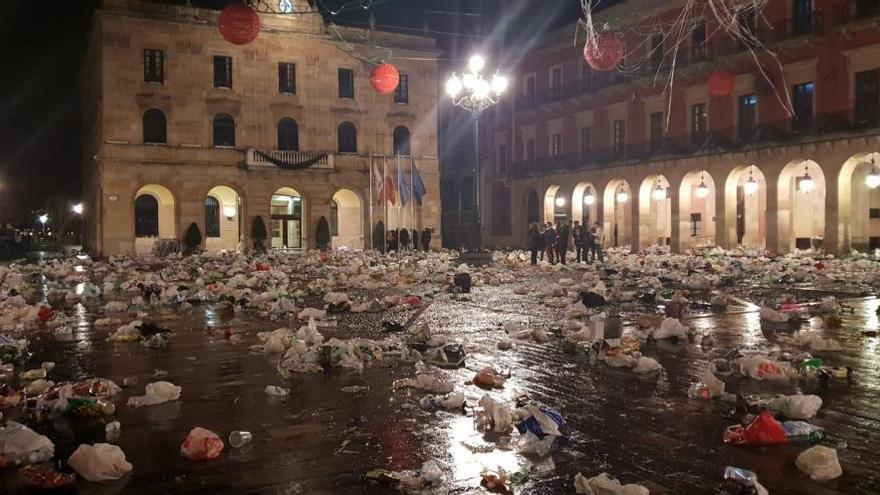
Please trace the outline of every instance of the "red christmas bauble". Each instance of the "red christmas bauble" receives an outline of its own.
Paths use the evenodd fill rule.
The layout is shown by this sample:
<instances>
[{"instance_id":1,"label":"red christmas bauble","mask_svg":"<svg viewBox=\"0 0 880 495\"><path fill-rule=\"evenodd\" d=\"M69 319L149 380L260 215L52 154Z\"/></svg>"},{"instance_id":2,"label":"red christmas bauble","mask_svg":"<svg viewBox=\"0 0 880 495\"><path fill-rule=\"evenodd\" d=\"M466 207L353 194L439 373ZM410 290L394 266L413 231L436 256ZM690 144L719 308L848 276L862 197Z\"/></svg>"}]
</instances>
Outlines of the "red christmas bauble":
<instances>
[{"instance_id":1,"label":"red christmas bauble","mask_svg":"<svg viewBox=\"0 0 880 495\"><path fill-rule=\"evenodd\" d=\"M728 71L721 69L717 69L708 76L708 87L710 95L715 96L726 96L732 93L734 86L734 75Z\"/></svg>"},{"instance_id":2,"label":"red christmas bauble","mask_svg":"<svg viewBox=\"0 0 880 495\"><path fill-rule=\"evenodd\" d=\"M245 45L251 43L257 38L261 26L259 15L245 3L236 2L229 5L222 10L219 17L219 32L229 42L236 45Z\"/></svg>"},{"instance_id":3,"label":"red christmas bauble","mask_svg":"<svg viewBox=\"0 0 880 495\"><path fill-rule=\"evenodd\" d=\"M399 84L400 79L398 70L392 65L387 63L383 63L376 66L371 72L370 81L371 86L379 93L385 95L390 94L396 89Z\"/></svg>"},{"instance_id":4,"label":"red christmas bauble","mask_svg":"<svg viewBox=\"0 0 880 495\"><path fill-rule=\"evenodd\" d=\"M588 42L584 48L584 57L587 62L593 69L601 71L606 71L614 69L619 63L623 57L624 47L622 42L619 37L613 34L608 33L597 36L595 46Z\"/></svg>"}]
</instances>

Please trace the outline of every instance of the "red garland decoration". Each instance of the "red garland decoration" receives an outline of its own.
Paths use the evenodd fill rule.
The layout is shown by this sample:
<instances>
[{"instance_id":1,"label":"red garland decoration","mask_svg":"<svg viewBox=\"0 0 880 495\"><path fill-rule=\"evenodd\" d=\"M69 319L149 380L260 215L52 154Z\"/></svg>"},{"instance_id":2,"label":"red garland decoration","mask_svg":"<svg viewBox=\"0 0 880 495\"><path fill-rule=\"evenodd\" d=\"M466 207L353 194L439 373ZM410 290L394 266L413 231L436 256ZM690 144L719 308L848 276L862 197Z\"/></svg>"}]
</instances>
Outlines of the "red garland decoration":
<instances>
[{"instance_id":1,"label":"red garland decoration","mask_svg":"<svg viewBox=\"0 0 880 495\"><path fill-rule=\"evenodd\" d=\"M229 42L236 45L245 45L254 41L258 36L261 24L259 16L254 10L244 3L235 2L227 6L221 11L218 24L220 34Z\"/></svg>"},{"instance_id":2,"label":"red garland decoration","mask_svg":"<svg viewBox=\"0 0 880 495\"><path fill-rule=\"evenodd\" d=\"M619 37L613 34L607 33L597 36L595 46L591 45L588 40L584 48L584 57L588 64L594 69L600 71L608 71L614 69L619 63L623 57L624 47L622 42Z\"/></svg>"},{"instance_id":3,"label":"red garland decoration","mask_svg":"<svg viewBox=\"0 0 880 495\"><path fill-rule=\"evenodd\" d=\"M385 95L390 94L396 89L399 84L400 79L398 70L393 65L386 63L378 64L371 72L370 81L371 86L379 93Z\"/></svg>"},{"instance_id":4,"label":"red garland decoration","mask_svg":"<svg viewBox=\"0 0 880 495\"><path fill-rule=\"evenodd\" d=\"M710 95L715 96L726 96L732 93L734 86L734 75L728 71L721 69L717 69L708 76L708 87Z\"/></svg>"}]
</instances>

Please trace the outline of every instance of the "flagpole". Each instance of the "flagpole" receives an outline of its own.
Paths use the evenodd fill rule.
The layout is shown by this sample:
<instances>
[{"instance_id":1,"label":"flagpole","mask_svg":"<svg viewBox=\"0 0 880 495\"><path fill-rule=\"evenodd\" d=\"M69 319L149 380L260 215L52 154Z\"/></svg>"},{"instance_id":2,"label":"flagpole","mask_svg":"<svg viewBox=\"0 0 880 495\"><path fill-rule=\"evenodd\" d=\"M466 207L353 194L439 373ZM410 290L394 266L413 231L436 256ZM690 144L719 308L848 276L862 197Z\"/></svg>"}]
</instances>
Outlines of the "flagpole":
<instances>
[{"instance_id":1,"label":"flagpole","mask_svg":"<svg viewBox=\"0 0 880 495\"><path fill-rule=\"evenodd\" d=\"M399 194L398 197L399 200L395 206L396 226L398 237L398 255L402 251L400 226L401 224L401 208L403 201L402 194ZM397 181L397 185L398 191L400 188L400 155L399 150L396 153L396 165Z\"/></svg>"},{"instance_id":2,"label":"flagpole","mask_svg":"<svg viewBox=\"0 0 880 495\"><path fill-rule=\"evenodd\" d=\"M383 191L382 198L384 214L384 230L383 234L386 238L387 243L387 233L390 229L388 223L388 209L387 207L388 191L385 190L387 173L387 157L383 152L383 175L382 179L383 183ZM386 253L388 248L386 244Z\"/></svg>"},{"instance_id":3,"label":"flagpole","mask_svg":"<svg viewBox=\"0 0 880 495\"><path fill-rule=\"evenodd\" d=\"M371 250L375 249L374 243L372 235L373 207L373 193L372 188L374 187L373 176L373 153L370 151L369 170L369 211L368 230L369 244Z\"/></svg>"},{"instance_id":4,"label":"flagpole","mask_svg":"<svg viewBox=\"0 0 880 495\"><path fill-rule=\"evenodd\" d=\"M415 207L414 188L414 157L411 151L410 182L410 190L411 212L411 216L412 230L415 231L416 227Z\"/></svg>"}]
</instances>

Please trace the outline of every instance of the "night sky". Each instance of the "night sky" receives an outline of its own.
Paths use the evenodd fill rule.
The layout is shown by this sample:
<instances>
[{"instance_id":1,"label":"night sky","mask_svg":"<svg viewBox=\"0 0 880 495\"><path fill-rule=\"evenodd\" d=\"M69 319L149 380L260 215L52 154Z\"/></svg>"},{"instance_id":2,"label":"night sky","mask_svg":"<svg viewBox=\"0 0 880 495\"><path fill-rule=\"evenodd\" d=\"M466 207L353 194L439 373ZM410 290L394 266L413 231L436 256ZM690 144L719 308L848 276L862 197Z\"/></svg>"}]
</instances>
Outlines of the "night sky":
<instances>
[{"instance_id":1,"label":"night sky","mask_svg":"<svg viewBox=\"0 0 880 495\"><path fill-rule=\"evenodd\" d=\"M3 53L0 86L0 215L18 220L28 219L27 210L44 207L51 202L69 202L77 200L80 193L82 169L79 81L82 60L93 12L99 0L80 0L72 1L0 0L0 46ZM366 26L372 11L378 28L420 33L426 27L445 52L441 65L441 74L463 66L465 58L473 51L491 52L502 45L509 50L545 30L578 19L580 0L371 0L326 0L318 3L319 8L336 9L342 4L350 9L338 15L324 14L327 20L355 26ZM440 134L441 158L466 151L470 138ZM222 9L230 0L191 0L194 6ZM371 4L369 11L359 7L359 2ZM164 3L186 3L170 0Z\"/></svg>"}]
</instances>

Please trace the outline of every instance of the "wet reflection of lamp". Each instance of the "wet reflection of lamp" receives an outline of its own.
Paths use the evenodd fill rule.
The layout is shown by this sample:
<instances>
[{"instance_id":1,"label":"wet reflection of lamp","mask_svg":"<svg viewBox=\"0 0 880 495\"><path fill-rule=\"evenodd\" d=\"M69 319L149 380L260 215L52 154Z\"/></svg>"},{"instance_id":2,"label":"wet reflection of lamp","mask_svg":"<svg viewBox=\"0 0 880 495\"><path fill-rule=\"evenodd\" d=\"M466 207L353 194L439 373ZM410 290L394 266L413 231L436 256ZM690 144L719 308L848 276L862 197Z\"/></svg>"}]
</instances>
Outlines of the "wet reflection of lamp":
<instances>
[{"instance_id":1,"label":"wet reflection of lamp","mask_svg":"<svg viewBox=\"0 0 880 495\"><path fill-rule=\"evenodd\" d=\"M751 168L749 172L749 177L744 186L744 190L746 194L751 196L758 190L759 186L757 182L754 178L752 174Z\"/></svg>"},{"instance_id":2,"label":"wet reflection of lamp","mask_svg":"<svg viewBox=\"0 0 880 495\"><path fill-rule=\"evenodd\" d=\"M629 197L629 196L625 188L621 188L617 194L616 195L616 199L618 203L624 203L628 201Z\"/></svg>"},{"instance_id":3,"label":"wet reflection of lamp","mask_svg":"<svg viewBox=\"0 0 880 495\"><path fill-rule=\"evenodd\" d=\"M667 196L666 190L661 185L658 178L656 186L653 192L653 198L658 201L666 200Z\"/></svg>"},{"instance_id":4,"label":"wet reflection of lamp","mask_svg":"<svg viewBox=\"0 0 880 495\"><path fill-rule=\"evenodd\" d=\"M564 197L558 197L555 199L555 203L557 207L564 207L566 202Z\"/></svg>"},{"instance_id":5,"label":"wet reflection of lamp","mask_svg":"<svg viewBox=\"0 0 880 495\"><path fill-rule=\"evenodd\" d=\"M799 190L805 193L808 193L815 189L815 182L809 174L808 169L808 164L809 163L805 162L805 172L804 176L800 177Z\"/></svg>"},{"instance_id":6,"label":"wet reflection of lamp","mask_svg":"<svg viewBox=\"0 0 880 495\"><path fill-rule=\"evenodd\" d=\"M236 206L227 205L223 207L223 213L225 217L229 220L230 220L236 215L237 211Z\"/></svg>"},{"instance_id":7,"label":"wet reflection of lamp","mask_svg":"<svg viewBox=\"0 0 880 495\"><path fill-rule=\"evenodd\" d=\"M705 198L709 195L709 190L708 186L704 182L703 174L701 172L701 181L697 188L696 193L697 197L701 199Z\"/></svg>"},{"instance_id":8,"label":"wet reflection of lamp","mask_svg":"<svg viewBox=\"0 0 880 495\"><path fill-rule=\"evenodd\" d=\"M871 171L866 178L866 185L871 189L875 189L880 186L880 171L876 166L874 158L872 156L871 161L872 166Z\"/></svg>"},{"instance_id":9,"label":"wet reflection of lamp","mask_svg":"<svg viewBox=\"0 0 880 495\"><path fill-rule=\"evenodd\" d=\"M587 205L591 205L595 203L596 198L593 192L591 187L588 186L587 190L583 199L584 204Z\"/></svg>"}]
</instances>

